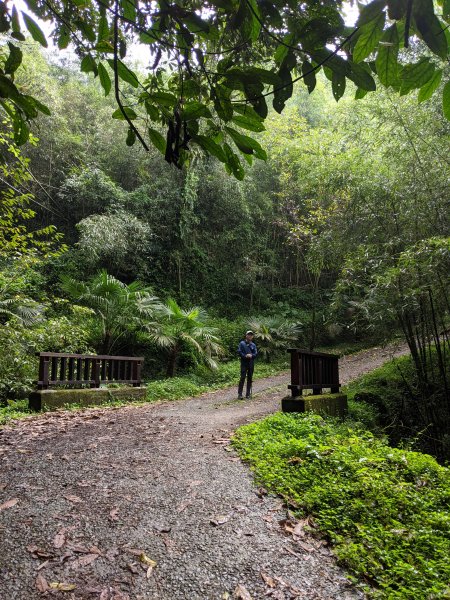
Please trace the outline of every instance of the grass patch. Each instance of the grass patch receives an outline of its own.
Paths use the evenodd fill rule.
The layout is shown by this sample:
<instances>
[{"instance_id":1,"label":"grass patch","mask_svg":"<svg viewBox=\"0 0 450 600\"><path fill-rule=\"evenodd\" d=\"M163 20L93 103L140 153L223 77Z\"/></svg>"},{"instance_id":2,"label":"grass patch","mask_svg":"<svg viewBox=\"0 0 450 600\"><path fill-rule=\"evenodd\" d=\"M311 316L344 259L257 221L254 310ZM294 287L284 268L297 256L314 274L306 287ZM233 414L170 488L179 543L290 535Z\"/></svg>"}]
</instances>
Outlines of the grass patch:
<instances>
[{"instance_id":1,"label":"grass patch","mask_svg":"<svg viewBox=\"0 0 450 600\"><path fill-rule=\"evenodd\" d=\"M212 371L200 366L196 371L189 375L154 381L150 381L147 385L147 401L174 400L200 395L207 392L216 390L233 385L237 386L240 374L238 361L232 361L220 364L218 369ZM255 365L254 380L268 377L276 375L288 369L289 365L285 359L271 363L257 362Z\"/></svg>"},{"instance_id":2,"label":"grass patch","mask_svg":"<svg viewBox=\"0 0 450 600\"><path fill-rule=\"evenodd\" d=\"M356 427L312 414L296 415L278 413L259 422L241 427L237 432L233 442L241 457L250 463L258 481L270 491L278 493L298 508L298 513L312 515L319 531L328 537L340 562L352 573L368 583L367 589L373 597L427 599L448 597L450 575L450 516L448 510L450 499L450 479L448 469L441 466L429 455L392 448L384 440Z\"/></svg>"}]
</instances>

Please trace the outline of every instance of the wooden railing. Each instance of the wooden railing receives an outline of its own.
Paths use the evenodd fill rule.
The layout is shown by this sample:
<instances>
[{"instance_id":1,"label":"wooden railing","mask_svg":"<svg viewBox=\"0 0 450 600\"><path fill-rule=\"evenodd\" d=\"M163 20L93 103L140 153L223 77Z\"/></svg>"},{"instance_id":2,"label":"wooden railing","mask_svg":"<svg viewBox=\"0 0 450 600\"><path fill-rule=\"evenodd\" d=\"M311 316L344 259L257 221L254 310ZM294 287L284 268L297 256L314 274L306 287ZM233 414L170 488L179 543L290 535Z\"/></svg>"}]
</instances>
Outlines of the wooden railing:
<instances>
[{"instance_id":1,"label":"wooden railing","mask_svg":"<svg viewBox=\"0 0 450 600\"><path fill-rule=\"evenodd\" d=\"M42 352L37 354L39 358L39 372L38 389L45 389L56 386L64 386L79 387L88 386L92 388L98 388L103 383L127 383L139 388L141 384L141 370L144 361L144 357L109 356L105 355L88 355Z\"/></svg>"},{"instance_id":2,"label":"wooden railing","mask_svg":"<svg viewBox=\"0 0 450 600\"><path fill-rule=\"evenodd\" d=\"M292 396L301 396L304 389L312 389L314 394L318 394L322 393L322 389L329 389L333 393L339 392L340 385L339 380L339 375L338 356L330 354L314 352L298 349L289 349L288 351L291 355L291 383L288 387L292 392Z\"/></svg>"}]
</instances>

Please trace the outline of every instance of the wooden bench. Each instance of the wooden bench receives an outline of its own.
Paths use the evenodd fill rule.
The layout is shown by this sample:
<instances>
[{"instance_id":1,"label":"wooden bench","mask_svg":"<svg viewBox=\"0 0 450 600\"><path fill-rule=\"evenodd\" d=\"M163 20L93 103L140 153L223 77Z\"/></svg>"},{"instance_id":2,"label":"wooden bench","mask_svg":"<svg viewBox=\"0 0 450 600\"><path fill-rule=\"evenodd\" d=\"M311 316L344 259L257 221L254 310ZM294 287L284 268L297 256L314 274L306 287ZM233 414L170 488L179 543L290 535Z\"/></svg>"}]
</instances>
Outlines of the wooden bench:
<instances>
[{"instance_id":1,"label":"wooden bench","mask_svg":"<svg viewBox=\"0 0 450 600\"><path fill-rule=\"evenodd\" d=\"M130 384L134 387L141 387L141 373L144 357L138 357L97 355L39 352L39 378L37 384L38 390L44 390L58 386L99 388L101 384L116 383Z\"/></svg>"}]
</instances>

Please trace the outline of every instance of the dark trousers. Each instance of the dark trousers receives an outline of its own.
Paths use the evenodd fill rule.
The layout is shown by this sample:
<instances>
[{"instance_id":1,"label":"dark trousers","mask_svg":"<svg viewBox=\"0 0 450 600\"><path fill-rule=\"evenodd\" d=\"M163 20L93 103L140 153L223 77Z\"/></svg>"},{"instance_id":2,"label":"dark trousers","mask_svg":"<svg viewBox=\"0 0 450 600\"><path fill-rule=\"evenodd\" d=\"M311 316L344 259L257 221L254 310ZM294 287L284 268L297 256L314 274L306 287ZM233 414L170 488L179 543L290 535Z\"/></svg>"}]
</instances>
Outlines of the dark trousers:
<instances>
[{"instance_id":1,"label":"dark trousers","mask_svg":"<svg viewBox=\"0 0 450 600\"><path fill-rule=\"evenodd\" d=\"M252 384L252 380L254 368L253 360L247 360L243 359L241 362L241 374L238 389L238 395L240 396L242 395L245 379L247 379L246 396L250 396L251 392Z\"/></svg>"}]
</instances>

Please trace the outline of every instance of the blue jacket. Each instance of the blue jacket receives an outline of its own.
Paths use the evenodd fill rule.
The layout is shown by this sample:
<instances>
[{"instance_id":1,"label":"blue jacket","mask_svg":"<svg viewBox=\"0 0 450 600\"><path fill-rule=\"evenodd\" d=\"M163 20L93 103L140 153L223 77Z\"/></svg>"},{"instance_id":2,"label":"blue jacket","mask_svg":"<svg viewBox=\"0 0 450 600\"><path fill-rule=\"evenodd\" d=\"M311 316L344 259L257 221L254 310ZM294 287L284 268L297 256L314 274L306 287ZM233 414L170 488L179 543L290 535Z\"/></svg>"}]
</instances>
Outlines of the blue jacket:
<instances>
[{"instance_id":1,"label":"blue jacket","mask_svg":"<svg viewBox=\"0 0 450 600\"><path fill-rule=\"evenodd\" d=\"M246 340L242 340L239 344L238 349L238 355L240 356L241 360L249 360L253 361L257 355L257 349L255 343L251 342L249 343L248 344ZM250 359L246 359L246 354L252 354L252 358Z\"/></svg>"}]
</instances>

